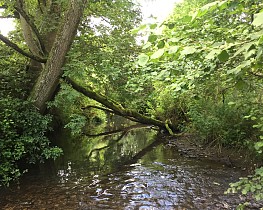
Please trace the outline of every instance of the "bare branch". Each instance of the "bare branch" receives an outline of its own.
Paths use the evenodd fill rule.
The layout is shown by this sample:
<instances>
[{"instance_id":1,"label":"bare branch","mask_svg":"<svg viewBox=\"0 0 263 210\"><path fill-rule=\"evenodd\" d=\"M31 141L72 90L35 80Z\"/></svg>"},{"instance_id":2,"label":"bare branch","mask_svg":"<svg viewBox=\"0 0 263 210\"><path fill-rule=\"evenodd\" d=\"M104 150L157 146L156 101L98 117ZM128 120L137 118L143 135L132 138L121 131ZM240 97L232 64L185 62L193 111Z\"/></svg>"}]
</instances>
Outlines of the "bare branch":
<instances>
[{"instance_id":1,"label":"bare branch","mask_svg":"<svg viewBox=\"0 0 263 210\"><path fill-rule=\"evenodd\" d=\"M22 49L17 45L11 41L6 37L1 34L0 35L0 40L4 42L5 44L24 56L39 62L44 63L48 60L47 59L41 58L29 53L28 53Z\"/></svg>"}]
</instances>

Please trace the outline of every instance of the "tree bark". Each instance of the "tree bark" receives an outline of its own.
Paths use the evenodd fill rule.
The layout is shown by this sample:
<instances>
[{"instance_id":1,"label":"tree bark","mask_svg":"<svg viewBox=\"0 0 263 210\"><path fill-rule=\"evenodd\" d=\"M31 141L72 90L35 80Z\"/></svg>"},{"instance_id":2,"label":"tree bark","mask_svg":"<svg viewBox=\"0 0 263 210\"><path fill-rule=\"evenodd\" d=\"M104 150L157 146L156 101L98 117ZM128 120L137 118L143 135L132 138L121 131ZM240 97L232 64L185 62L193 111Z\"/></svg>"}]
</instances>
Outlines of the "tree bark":
<instances>
[{"instance_id":1,"label":"tree bark","mask_svg":"<svg viewBox=\"0 0 263 210\"><path fill-rule=\"evenodd\" d=\"M46 102L51 99L56 88L58 84L60 76L62 75L62 67L64 63L66 54L69 50L77 31L78 26L80 22L86 2L86 0L69 0L69 7L65 15L64 20L61 27L58 31L47 61L43 70L40 74L32 90L29 98L39 110L42 114L46 108Z\"/></svg>"},{"instance_id":2,"label":"tree bark","mask_svg":"<svg viewBox=\"0 0 263 210\"><path fill-rule=\"evenodd\" d=\"M79 85L75 82L69 78L64 79L72 86L72 88L86 96L100 103L109 109L114 113L118 115L122 116L140 123L148 125L154 125L168 131L171 135L174 132L178 133L179 129L171 124L170 123L161 121L141 114L134 110L126 109L120 104L110 99L109 99L101 94L95 92L90 89L92 88L85 88Z\"/></svg>"}]
</instances>

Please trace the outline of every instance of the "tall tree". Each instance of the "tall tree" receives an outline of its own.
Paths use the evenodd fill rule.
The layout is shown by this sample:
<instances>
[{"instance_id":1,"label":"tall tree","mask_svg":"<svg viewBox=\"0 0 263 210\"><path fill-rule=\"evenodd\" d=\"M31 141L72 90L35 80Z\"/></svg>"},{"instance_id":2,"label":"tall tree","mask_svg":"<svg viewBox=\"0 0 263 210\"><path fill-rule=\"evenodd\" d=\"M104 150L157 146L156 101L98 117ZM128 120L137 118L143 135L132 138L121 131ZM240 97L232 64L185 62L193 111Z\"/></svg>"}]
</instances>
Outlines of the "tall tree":
<instances>
[{"instance_id":1,"label":"tall tree","mask_svg":"<svg viewBox=\"0 0 263 210\"><path fill-rule=\"evenodd\" d=\"M58 84L58 80L62 72L62 67L64 63L66 55L73 41L85 7L86 7L86 1L71 0L60 3L56 1L40 1L34 2L18 0L7 4L7 2L2 2L3 6L7 6L13 9L18 13L24 38L30 53L22 53L32 59L29 68L33 73L32 79L35 84L30 94L30 101L31 99L42 114L45 111L46 103L52 96ZM0 39L19 52L25 52L1 35ZM36 83L34 80L37 78Z\"/></svg>"}]
</instances>

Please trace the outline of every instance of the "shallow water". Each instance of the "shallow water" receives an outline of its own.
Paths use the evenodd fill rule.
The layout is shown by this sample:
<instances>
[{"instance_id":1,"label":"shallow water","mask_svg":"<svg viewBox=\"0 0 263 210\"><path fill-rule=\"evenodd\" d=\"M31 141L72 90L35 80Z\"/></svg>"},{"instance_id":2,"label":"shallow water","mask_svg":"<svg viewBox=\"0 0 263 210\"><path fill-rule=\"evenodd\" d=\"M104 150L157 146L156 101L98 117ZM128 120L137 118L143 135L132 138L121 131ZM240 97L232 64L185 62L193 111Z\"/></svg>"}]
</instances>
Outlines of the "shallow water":
<instances>
[{"instance_id":1,"label":"shallow water","mask_svg":"<svg viewBox=\"0 0 263 210\"><path fill-rule=\"evenodd\" d=\"M223 195L229 183L237 180L241 175L241 171L210 161L202 161L181 155L175 147L165 141L163 137L148 128L144 128L108 137L100 137L77 139L67 139L61 134L59 143L64 149L64 156L53 163L42 165L37 170L33 170L22 178L19 184L13 186L9 189L0 189L0 209L116 209L138 209L142 210L150 209L234 209L241 202L239 197L235 195Z\"/></svg>"}]
</instances>

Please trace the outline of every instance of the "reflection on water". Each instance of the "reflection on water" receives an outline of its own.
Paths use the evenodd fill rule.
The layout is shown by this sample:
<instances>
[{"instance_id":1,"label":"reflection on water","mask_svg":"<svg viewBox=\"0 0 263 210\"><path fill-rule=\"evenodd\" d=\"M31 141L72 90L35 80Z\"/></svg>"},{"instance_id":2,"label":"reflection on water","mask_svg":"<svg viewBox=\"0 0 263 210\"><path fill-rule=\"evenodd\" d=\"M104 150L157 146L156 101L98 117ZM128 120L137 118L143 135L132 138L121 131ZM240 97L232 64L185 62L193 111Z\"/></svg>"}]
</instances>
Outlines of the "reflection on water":
<instances>
[{"instance_id":1,"label":"reflection on water","mask_svg":"<svg viewBox=\"0 0 263 210\"><path fill-rule=\"evenodd\" d=\"M235 181L240 176L240 172L217 163L200 161L181 156L174 147L158 141L154 143L154 139L162 140L163 137L159 136L153 131L148 128L143 129L137 129L127 133L120 139L121 133L110 137L100 137L77 139L70 140L61 138L65 155L53 164L43 165L39 171L26 175L19 185L7 190L1 189L0 194L0 209L115 209L227 209L233 209L241 201L236 197L222 194L230 182Z\"/></svg>"}]
</instances>

